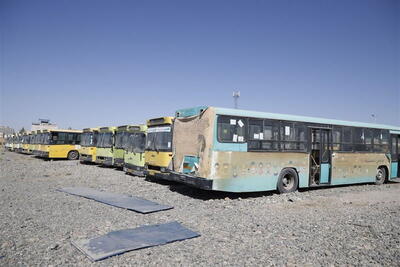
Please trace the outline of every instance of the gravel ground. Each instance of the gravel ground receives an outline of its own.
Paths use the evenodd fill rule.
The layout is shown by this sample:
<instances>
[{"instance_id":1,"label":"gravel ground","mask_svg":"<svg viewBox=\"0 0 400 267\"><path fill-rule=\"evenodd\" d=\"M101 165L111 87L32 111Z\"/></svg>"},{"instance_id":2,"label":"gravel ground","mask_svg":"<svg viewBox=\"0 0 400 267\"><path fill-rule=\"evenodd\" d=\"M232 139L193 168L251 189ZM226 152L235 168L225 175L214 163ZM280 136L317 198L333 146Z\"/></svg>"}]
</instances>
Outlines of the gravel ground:
<instances>
[{"instance_id":1,"label":"gravel ground","mask_svg":"<svg viewBox=\"0 0 400 267\"><path fill-rule=\"evenodd\" d=\"M11 152L0 152L0 266L31 265L95 265L114 266L119 265L186 266L233 265L237 266L270 265L374 265L400 266L400 183L394 182L380 186L372 185L362 185L311 190L282 195L271 193L233 194L197 190L179 184L150 181L125 174L117 170L90 165L83 165L76 161L47 161ZM175 220L202 235L198 238L130 252L92 264L89 259L71 245L71 240L94 237L115 230L137 227L141 225L169 222ZM90 200L57 192L55 189L68 186L84 186L107 191L134 195L168 205L173 205L174 209L145 215L109 206Z\"/></svg>"}]
</instances>

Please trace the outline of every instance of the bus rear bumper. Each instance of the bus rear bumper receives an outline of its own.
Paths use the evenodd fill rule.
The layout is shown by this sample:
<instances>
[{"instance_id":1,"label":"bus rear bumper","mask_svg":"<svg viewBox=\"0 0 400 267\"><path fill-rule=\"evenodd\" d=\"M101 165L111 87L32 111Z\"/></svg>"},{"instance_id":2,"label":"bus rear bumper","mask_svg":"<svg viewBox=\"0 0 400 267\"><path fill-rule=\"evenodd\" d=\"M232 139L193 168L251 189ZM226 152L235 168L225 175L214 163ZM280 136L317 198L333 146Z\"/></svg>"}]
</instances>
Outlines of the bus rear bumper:
<instances>
[{"instance_id":1,"label":"bus rear bumper","mask_svg":"<svg viewBox=\"0 0 400 267\"><path fill-rule=\"evenodd\" d=\"M168 174L161 175L163 176L158 178L160 178L171 181L177 182L193 187L205 190L212 190L213 182L213 180L194 176L189 175L181 173L171 171L170 170ZM157 174L156 177L158 177Z\"/></svg>"}]
</instances>

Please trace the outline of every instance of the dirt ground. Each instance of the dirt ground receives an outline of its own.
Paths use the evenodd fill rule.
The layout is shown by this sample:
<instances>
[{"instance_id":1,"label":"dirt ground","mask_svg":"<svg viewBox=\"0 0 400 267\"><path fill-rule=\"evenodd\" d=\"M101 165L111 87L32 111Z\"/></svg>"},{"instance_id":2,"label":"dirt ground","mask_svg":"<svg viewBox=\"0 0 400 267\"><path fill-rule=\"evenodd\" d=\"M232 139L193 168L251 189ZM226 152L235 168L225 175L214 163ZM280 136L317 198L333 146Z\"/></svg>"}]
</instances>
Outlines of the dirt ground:
<instances>
[{"instance_id":1,"label":"dirt ground","mask_svg":"<svg viewBox=\"0 0 400 267\"><path fill-rule=\"evenodd\" d=\"M200 266L227 265L231 266L278 265L377 265L400 266L400 182L391 182L380 186L368 184L309 190L278 196L275 192L264 193L236 194L203 191L174 183L151 181L128 175L118 170L90 165L83 165L76 161L47 161L31 156L2 151L0 157L0 266L30 265L101 265L108 266L131 265L172 266ZM95 237L111 231L171 221L177 221L202 235L197 238L130 252L94 263L70 244L72 240ZM106 191L133 195L174 207L173 209L144 215L56 191L56 188L82 186Z\"/></svg>"}]
</instances>

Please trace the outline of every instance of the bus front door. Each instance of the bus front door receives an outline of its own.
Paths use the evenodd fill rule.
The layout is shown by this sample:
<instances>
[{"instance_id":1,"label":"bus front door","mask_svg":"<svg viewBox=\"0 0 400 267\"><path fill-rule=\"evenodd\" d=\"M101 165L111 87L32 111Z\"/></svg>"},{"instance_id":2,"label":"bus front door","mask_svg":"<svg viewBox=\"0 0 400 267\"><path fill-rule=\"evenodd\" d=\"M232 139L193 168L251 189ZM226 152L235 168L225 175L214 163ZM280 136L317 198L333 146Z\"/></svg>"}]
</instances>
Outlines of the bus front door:
<instances>
[{"instance_id":1,"label":"bus front door","mask_svg":"<svg viewBox=\"0 0 400 267\"><path fill-rule=\"evenodd\" d=\"M311 128L311 142L310 165L310 186L315 186L319 185L330 184L331 178L331 157L332 145L331 130L329 129Z\"/></svg>"},{"instance_id":2,"label":"bus front door","mask_svg":"<svg viewBox=\"0 0 400 267\"><path fill-rule=\"evenodd\" d=\"M391 135L391 150L390 148L391 154L391 172L390 177L393 178L400 177L400 135L393 135L395 134Z\"/></svg>"}]
</instances>

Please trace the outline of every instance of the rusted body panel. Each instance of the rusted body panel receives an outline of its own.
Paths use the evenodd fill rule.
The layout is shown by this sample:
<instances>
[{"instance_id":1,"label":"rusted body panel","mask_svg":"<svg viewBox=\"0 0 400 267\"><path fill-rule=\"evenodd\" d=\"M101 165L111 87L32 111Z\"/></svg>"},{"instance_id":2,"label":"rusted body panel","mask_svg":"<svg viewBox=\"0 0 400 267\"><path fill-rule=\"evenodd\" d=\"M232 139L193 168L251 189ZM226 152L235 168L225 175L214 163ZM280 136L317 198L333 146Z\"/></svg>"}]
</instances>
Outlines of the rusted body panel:
<instances>
[{"instance_id":1,"label":"rusted body panel","mask_svg":"<svg viewBox=\"0 0 400 267\"><path fill-rule=\"evenodd\" d=\"M380 154L374 153L352 153L334 152L332 158L332 177L331 184L349 184L367 182L374 182L378 166L385 166L389 172L390 160L384 153Z\"/></svg>"}]
</instances>

